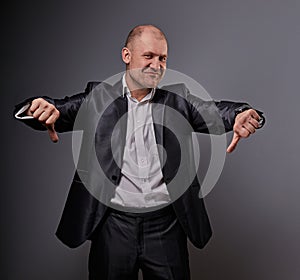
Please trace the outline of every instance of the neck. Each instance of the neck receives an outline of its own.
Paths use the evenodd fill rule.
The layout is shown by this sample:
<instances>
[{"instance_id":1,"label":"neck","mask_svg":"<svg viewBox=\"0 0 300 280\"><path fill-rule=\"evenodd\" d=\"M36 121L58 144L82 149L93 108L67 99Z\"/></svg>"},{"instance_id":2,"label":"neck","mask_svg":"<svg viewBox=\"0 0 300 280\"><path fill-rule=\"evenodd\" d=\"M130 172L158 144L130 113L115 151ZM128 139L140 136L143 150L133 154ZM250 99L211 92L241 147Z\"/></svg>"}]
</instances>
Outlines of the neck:
<instances>
[{"instance_id":1,"label":"neck","mask_svg":"<svg viewBox=\"0 0 300 280\"><path fill-rule=\"evenodd\" d=\"M129 89L132 97L133 97L139 101L140 101L152 90L150 89L142 89L134 90L130 90L130 87Z\"/></svg>"}]
</instances>

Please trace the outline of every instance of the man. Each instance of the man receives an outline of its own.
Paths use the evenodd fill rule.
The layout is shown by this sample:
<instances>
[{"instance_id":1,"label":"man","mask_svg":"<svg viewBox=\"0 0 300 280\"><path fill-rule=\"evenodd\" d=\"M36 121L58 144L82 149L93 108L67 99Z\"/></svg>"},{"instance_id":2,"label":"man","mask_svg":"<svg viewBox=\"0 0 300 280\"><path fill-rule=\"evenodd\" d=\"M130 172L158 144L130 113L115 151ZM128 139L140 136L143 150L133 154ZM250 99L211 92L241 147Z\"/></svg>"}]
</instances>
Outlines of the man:
<instances>
[{"instance_id":1,"label":"man","mask_svg":"<svg viewBox=\"0 0 300 280\"><path fill-rule=\"evenodd\" d=\"M89 83L84 93L63 99L52 99L48 97L32 98L16 106L16 117L35 129L47 129L52 142L58 142L57 132L73 131L73 127L84 130L79 163L57 233L58 237L70 247L77 247L88 239L92 240L89 262L89 279L137 279L138 271L142 269L143 279L190 279L187 245L187 236L197 248L203 248L211 236L211 230L203 200L199 196L200 186L192 166L193 160L191 135L192 131L219 134L233 130L233 140L226 151L231 152L236 148L239 140L252 134L261 126L262 114L251 108L248 104L225 101L217 102L203 101L190 94L185 86L180 84L163 89L156 88L166 70L168 51L167 39L160 29L151 25L142 25L134 28L129 34L122 52L122 58L126 66L126 71L121 81L112 86L104 83ZM175 178L180 181L173 185Z\"/></svg>"}]
</instances>

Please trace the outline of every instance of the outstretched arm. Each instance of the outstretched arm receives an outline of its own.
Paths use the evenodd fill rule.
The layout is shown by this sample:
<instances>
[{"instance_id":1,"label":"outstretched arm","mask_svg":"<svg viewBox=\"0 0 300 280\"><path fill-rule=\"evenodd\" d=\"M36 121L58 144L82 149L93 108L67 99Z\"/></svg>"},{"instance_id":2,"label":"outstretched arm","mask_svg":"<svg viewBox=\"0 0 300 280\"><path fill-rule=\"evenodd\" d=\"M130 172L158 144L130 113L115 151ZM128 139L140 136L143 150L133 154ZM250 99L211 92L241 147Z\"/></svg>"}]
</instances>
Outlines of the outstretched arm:
<instances>
[{"instance_id":1,"label":"outstretched arm","mask_svg":"<svg viewBox=\"0 0 300 280\"><path fill-rule=\"evenodd\" d=\"M226 101L215 102L211 101L204 101L190 94L186 88L186 98L192 106L193 117L192 122L195 131L218 134L234 130L233 137L231 142L226 151L230 153L235 150L240 139L249 137L252 134L258 129L262 127L265 121L263 113L254 109L249 105L245 103Z\"/></svg>"},{"instance_id":2,"label":"outstretched arm","mask_svg":"<svg viewBox=\"0 0 300 280\"><path fill-rule=\"evenodd\" d=\"M14 115L15 117L20 120L27 125L37 130L48 130L50 138L53 142L58 142L58 136L56 131L63 132L72 131L75 119L78 111L80 107L89 93L100 82L89 82L84 92L74 95L70 97L66 97L62 99L54 99L45 96L41 97L34 98L30 98L19 104L15 106Z\"/></svg>"}]
</instances>

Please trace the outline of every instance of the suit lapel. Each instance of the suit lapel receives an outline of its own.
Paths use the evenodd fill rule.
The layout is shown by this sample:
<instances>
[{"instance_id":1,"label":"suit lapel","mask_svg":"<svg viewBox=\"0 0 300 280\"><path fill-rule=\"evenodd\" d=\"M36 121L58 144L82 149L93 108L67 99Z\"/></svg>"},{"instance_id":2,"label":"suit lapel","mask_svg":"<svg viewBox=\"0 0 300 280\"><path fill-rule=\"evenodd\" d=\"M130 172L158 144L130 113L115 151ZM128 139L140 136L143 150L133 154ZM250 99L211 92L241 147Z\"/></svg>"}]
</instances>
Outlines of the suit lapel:
<instances>
[{"instance_id":1,"label":"suit lapel","mask_svg":"<svg viewBox=\"0 0 300 280\"><path fill-rule=\"evenodd\" d=\"M166 91L159 89L157 89L153 99L152 100L153 104L152 109L152 117L154 125L155 139L156 137L156 143L162 147L164 147L164 136L163 138L164 132L165 108L166 95ZM158 149L161 166L163 166L164 160L164 156L163 149L160 148Z\"/></svg>"},{"instance_id":2,"label":"suit lapel","mask_svg":"<svg viewBox=\"0 0 300 280\"><path fill-rule=\"evenodd\" d=\"M123 98L122 90L123 92L122 86L122 82L120 81L114 85L112 89L112 93L115 99L113 103L114 103L114 110L116 110L117 120L113 129L112 142L113 151L114 157L118 166L121 168L122 164L124 149L126 140L127 122L128 115L126 114L128 110L128 105L127 100L125 95Z\"/></svg>"}]
</instances>

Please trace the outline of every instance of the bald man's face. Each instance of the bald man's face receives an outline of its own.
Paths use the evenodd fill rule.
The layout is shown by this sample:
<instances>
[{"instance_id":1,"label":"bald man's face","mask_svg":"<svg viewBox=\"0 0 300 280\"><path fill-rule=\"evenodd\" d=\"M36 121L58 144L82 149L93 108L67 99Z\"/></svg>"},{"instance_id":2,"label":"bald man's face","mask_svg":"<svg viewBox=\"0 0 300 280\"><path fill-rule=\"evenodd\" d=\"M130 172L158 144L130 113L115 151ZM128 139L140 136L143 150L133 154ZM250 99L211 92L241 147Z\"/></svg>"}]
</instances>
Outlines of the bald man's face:
<instances>
[{"instance_id":1,"label":"bald man's face","mask_svg":"<svg viewBox=\"0 0 300 280\"><path fill-rule=\"evenodd\" d=\"M151 31L144 31L141 35L137 37L129 44L128 48L123 48L122 53L122 57L127 66L126 69L126 81L129 88L131 90L150 88L155 88L163 77L166 68L167 58L167 43L165 39L159 34Z\"/></svg>"}]
</instances>

